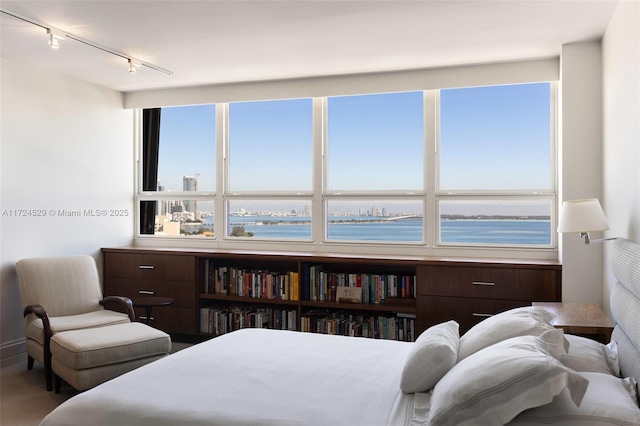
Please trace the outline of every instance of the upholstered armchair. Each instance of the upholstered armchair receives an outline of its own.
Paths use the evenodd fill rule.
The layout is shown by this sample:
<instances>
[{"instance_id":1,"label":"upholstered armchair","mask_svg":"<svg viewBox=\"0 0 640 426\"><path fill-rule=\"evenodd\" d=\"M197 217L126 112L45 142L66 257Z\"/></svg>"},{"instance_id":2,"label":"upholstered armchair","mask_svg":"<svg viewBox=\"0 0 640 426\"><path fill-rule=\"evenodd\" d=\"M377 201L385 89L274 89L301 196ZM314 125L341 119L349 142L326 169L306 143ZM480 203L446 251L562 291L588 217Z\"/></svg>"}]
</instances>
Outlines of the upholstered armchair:
<instances>
[{"instance_id":1,"label":"upholstered armchair","mask_svg":"<svg viewBox=\"0 0 640 426\"><path fill-rule=\"evenodd\" d=\"M16 271L18 276L24 313L25 336L28 359L28 370L32 370L35 360L44 365L47 390L52 390L52 376L50 342L52 336L56 333L73 330L101 327L133 321L135 316L131 300L127 298L114 296L103 298L101 285L95 261L90 255L32 258L19 260L16 264ZM111 306L120 305L124 313L105 309L106 302Z\"/></svg>"}]
</instances>

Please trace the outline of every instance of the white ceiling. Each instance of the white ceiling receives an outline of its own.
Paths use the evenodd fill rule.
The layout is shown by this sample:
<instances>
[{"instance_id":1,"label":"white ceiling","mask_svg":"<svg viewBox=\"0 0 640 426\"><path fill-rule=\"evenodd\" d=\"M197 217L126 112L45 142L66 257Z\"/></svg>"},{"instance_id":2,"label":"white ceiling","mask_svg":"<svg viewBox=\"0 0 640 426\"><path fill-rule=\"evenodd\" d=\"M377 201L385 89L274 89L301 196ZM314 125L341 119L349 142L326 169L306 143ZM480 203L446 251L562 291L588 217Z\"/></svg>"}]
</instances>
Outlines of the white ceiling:
<instances>
[{"instance_id":1,"label":"white ceiling","mask_svg":"<svg viewBox=\"0 0 640 426\"><path fill-rule=\"evenodd\" d=\"M0 13L0 56L49 69L123 92L185 86L424 68L559 56L561 44L600 39L617 5L618 0L469 0L388 0L311 0L201 1L53 0L31 1L0 0L0 7L172 71L172 77L144 67L134 75L129 74L126 60L69 39L61 40L59 50L51 49L44 29Z\"/></svg>"}]
</instances>

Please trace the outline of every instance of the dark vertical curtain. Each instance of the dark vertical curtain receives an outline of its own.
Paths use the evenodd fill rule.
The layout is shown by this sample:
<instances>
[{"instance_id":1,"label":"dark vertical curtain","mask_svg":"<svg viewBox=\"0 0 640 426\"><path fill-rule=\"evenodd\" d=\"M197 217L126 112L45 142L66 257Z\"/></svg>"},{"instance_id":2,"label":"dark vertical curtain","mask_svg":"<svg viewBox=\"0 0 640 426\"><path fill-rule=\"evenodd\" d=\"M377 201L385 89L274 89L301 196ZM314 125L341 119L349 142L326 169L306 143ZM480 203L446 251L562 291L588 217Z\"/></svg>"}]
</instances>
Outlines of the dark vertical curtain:
<instances>
[{"instance_id":1,"label":"dark vertical curtain","mask_svg":"<svg viewBox=\"0 0 640 426\"><path fill-rule=\"evenodd\" d=\"M143 165L142 186L143 191L157 191L158 160L161 110L160 108L143 109L143 137L142 141L143 149ZM157 201L141 201L140 208L140 234L154 234L156 209Z\"/></svg>"}]
</instances>

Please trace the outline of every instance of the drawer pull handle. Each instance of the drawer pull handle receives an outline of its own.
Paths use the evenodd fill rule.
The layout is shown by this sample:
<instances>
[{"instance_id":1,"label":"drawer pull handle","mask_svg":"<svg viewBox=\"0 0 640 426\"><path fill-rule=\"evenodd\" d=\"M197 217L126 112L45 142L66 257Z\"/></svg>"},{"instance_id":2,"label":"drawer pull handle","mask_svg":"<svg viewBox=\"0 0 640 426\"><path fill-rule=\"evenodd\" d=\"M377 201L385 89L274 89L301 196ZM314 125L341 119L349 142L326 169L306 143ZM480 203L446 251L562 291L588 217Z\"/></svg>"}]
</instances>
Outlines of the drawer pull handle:
<instances>
[{"instance_id":1,"label":"drawer pull handle","mask_svg":"<svg viewBox=\"0 0 640 426\"><path fill-rule=\"evenodd\" d=\"M473 313L472 316L477 317L481 317L485 318L488 317L492 317L493 315L494 314L478 313Z\"/></svg>"},{"instance_id":2,"label":"drawer pull handle","mask_svg":"<svg viewBox=\"0 0 640 426\"><path fill-rule=\"evenodd\" d=\"M143 290L139 290L138 293L140 294L149 295L153 295L156 293L153 291Z\"/></svg>"},{"instance_id":3,"label":"drawer pull handle","mask_svg":"<svg viewBox=\"0 0 640 426\"><path fill-rule=\"evenodd\" d=\"M151 265L139 265L139 269L155 269L155 267Z\"/></svg>"},{"instance_id":4,"label":"drawer pull handle","mask_svg":"<svg viewBox=\"0 0 640 426\"><path fill-rule=\"evenodd\" d=\"M148 321L153 321L156 319L153 317L141 316L137 317L141 320Z\"/></svg>"},{"instance_id":5,"label":"drawer pull handle","mask_svg":"<svg viewBox=\"0 0 640 426\"><path fill-rule=\"evenodd\" d=\"M473 281L472 283L473 285L486 286L495 286L495 282L487 282L477 281Z\"/></svg>"}]
</instances>

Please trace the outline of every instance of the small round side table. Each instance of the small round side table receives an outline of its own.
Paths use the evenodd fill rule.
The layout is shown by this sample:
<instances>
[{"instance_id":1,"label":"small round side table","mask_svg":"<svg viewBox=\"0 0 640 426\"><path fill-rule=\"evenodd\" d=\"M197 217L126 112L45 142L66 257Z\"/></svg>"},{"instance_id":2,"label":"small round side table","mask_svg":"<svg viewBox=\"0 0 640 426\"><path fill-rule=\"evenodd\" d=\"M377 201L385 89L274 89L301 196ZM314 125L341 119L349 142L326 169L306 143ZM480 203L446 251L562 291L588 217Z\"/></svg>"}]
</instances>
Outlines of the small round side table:
<instances>
[{"instance_id":1,"label":"small round side table","mask_svg":"<svg viewBox=\"0 0 640 426\"><path fill-rule=\"evenodd\" d=\"M142 307L145 309L146 317L146 324L149 325L151 324L151 314L153 307L160 306L166 306L171 304L174 302L174 298L156 296L140 296L136 297L132 297L131 299L134 307Z\"/></svg>"}]
</instances>

